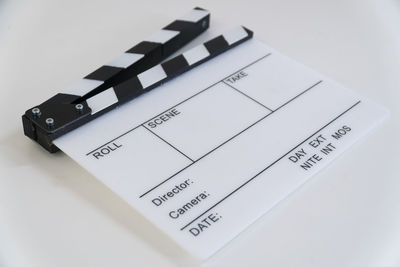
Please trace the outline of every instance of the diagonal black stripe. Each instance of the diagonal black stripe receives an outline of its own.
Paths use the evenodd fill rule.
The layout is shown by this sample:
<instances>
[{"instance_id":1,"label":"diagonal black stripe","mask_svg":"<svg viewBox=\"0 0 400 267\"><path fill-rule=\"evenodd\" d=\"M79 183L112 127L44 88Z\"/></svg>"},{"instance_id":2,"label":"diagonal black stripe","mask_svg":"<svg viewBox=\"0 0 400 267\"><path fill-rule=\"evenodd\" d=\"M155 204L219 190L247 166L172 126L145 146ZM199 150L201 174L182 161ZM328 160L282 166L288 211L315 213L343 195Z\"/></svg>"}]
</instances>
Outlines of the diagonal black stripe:
<instances>
[{"instance_id":1,"label":"diagonal black stripe","mask_svg":"<svg viewBox=\"0 0 400 267\"><path fill-rule=\"evenodd\" d=\"M131 53L142 54L146 55L150 53L150 52L154 52L159 51L161 54L162 46L160 43L149 42L147 41L143 41L141 42L125 52Z\"/></svg>"},{"instance_id":2,"label":"diagonal black stripe","mask_svg":"<svg viewBox=\"0 0 400 267\"><path fill-rule=\"evenodd\" d=\"M142 85L137 77L133 77L133 78L126 81L115 86L114 85L114 90L120 103L122 102L130 99L141 94L143 89Z\"/></svg>"},{"instance_id":3,"label":"diagonal black stripe","mask_svg":"<svg viewBox=\"0 0 400 267\"><path fill-rule=\"evenodd\" d=\"M180 55L176 57L161 64L162 67L168 76L177 75L187 67L189 66L188 62L186 60L183 55Z\"/></svg>"},{"instance_id":4,"label":"diagonal black stripe","mask_svg":"<svg viewBox=\"0 0 400 267\"><path fill-rule=\"evenodd\" d=\"M176 31L183 32L188 31L193 29L194 22L185 21L177 20L164 27L163 29Z\"/></svg>"},{"instance_id":5,"label":"diagonal black stripe","mask_svg":"<svg viewBox=\"0 0 400 267\"><path fill-rule=\"evenodd\" d=\"M217 53L222 50L223 50L230 46L229 45L226 41L222 35L221 35L205 43L204 44L204 45L211 55L212 54Z\"/></svg>"},{"instance_id":6,"label":"diagonal black stripe","mask_svg":"<svg viewBox=\"0 0 400 267\"><path fill-rule=\"evenodd\" d=\"M117 74L123 70L123 68L121 68L110 66L103 66L99 68L85 77L85 78L90 79L96 80L105 81L108 79L109 79Z\"/></svg>"}]
</instances>

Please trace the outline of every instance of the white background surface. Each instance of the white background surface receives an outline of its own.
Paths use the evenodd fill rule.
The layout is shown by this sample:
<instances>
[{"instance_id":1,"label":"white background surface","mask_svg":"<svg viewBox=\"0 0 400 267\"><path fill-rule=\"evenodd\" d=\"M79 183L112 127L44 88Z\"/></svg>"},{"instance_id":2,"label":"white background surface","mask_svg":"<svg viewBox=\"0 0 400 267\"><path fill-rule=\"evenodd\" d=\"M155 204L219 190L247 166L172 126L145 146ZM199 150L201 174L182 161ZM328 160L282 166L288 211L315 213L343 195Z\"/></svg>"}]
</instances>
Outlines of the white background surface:
<instances>
[{"instance_id":1,"label":"white background surface","mask_svg":"<svg viewBox=\"0 0 400 267\"><path fill-rule=\"evenodd\" d=\"M0 6L0 266L195 266L199 265L140 215L65 155L61 153L51 155L23 136L20 117L26 109L45 100L71 83L113 58L195 6L207 7L212 13L210 30L192 44L199 43L237 24L242 24L255 31L256 37L289 56L306 64L390 109L393 114L389 120L342 156L205 263L207 266L400 266L400 176L399 137L400 34L400 3L396 1L311 1L204 1L200 2L154 1L3 1Z\"/></svg>"}]
</instances>

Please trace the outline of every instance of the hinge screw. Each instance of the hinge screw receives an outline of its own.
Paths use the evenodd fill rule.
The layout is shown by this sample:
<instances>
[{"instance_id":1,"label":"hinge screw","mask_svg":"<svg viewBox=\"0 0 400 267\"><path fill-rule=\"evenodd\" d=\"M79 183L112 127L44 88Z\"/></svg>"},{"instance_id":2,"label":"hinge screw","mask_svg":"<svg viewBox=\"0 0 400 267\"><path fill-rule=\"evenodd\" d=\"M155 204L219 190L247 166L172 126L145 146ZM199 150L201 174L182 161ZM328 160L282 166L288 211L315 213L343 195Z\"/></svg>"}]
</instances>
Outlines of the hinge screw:
<instances>
[{"instance_id":1,"label":"hinge screw","mask_svg":"<svg viewBox=\"0 0 400 267\"><path fill-rule=\"evenodd\" d=\"M80 114L83 110L84 106L81 104L77 104L76 103L75 108Z\"/></svg>"},{"instance_id":2,"label":"hinge screw","mask_svg":"<svg viewBox=\"0 0 400 267\"><path fill-rule=\"evenodd\" d=\"M41 114L41 112L39 108L34 108L33 107L32 112L34 116L34 117L39 118Z\"/></svg>"},{"instance_id":3,"label":"hinge screw","mask_svg":"<svg viewBox=\"0 0 400 267\"><path fill-rule=\"evenodd\" d=\"M48 127L51 128L54 126L54 119L52 118L47 118L45 121Z\"/></svg>"}]
</instances>

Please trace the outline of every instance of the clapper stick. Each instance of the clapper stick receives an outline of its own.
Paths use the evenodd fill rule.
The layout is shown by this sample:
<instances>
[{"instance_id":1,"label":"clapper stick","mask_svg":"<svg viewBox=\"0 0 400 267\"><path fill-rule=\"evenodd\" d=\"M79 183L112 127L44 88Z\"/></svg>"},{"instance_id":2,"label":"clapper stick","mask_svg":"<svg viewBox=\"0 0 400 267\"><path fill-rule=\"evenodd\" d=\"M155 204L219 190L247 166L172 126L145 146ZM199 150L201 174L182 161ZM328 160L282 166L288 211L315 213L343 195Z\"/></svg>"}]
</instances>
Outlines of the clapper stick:
<instances>
[{"instance_id":1,"label":"clapper stick","mask_svg":"<svg viewBox=\"0 0 400 267\"><path fill-rule=\"evenodd\" d=\"M98 113L103 113L107 110L132 99L160 85L210 59L230 49L251 38L253 33L249 30L241 26L233 30L208 41L182 54L155 66L120 84L109 88L98 94L91 97L86 100L86 106L82 107L83 109L87 108L91 109L91 116L94 117Z\"/></svg>"},{"instance_id":2,"label":"clapper stick","mask_svg":"<svg viewBox=\"0 0 400 267\"><path fill-rule=\"evenodd\" d=\"M84 78L78 84L67 89L66 93L60 93L51 98L40 105L26 111L22 118L25 135L37 142L47 150L52 153L59 150L51 141L67 133L96 118L110 110L142 94L216 56L251 38L254 33L243 27L239 27L230 32L219 36L209 41L163 63L155 65L177 50L207 28L209 24L209 13L202 9L196 8L186 16L172 23L146 41L140 43L113 61L101 67Z\"/></svg>"}]
</instances>

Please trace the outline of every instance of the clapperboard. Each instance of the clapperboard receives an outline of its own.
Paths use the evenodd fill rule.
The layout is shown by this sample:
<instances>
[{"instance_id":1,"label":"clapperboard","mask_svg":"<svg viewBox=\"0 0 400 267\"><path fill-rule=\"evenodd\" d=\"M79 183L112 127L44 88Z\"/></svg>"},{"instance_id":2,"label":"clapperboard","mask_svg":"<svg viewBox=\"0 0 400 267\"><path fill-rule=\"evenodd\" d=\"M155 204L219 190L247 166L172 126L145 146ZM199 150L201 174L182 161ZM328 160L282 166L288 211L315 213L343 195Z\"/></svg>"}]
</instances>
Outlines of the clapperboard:
<instances>
[{"instance_id":1,"label":"clapperboard","mask_svg":"<svg viewBox=\"0 0 400 267\"><path fill-rule=\"evenodd\" d=\"M292 60L253 38L253 32L245 27L237 27L171 59L165 59L209 28L210 12L196 7L186 15L172 23L47 101L26 111L22 117L24 133L50 152L63 151L71 157L194 256L205 260L301 185L389 115L386 110L310 69Z\"/></svg>"}]
</instances>

